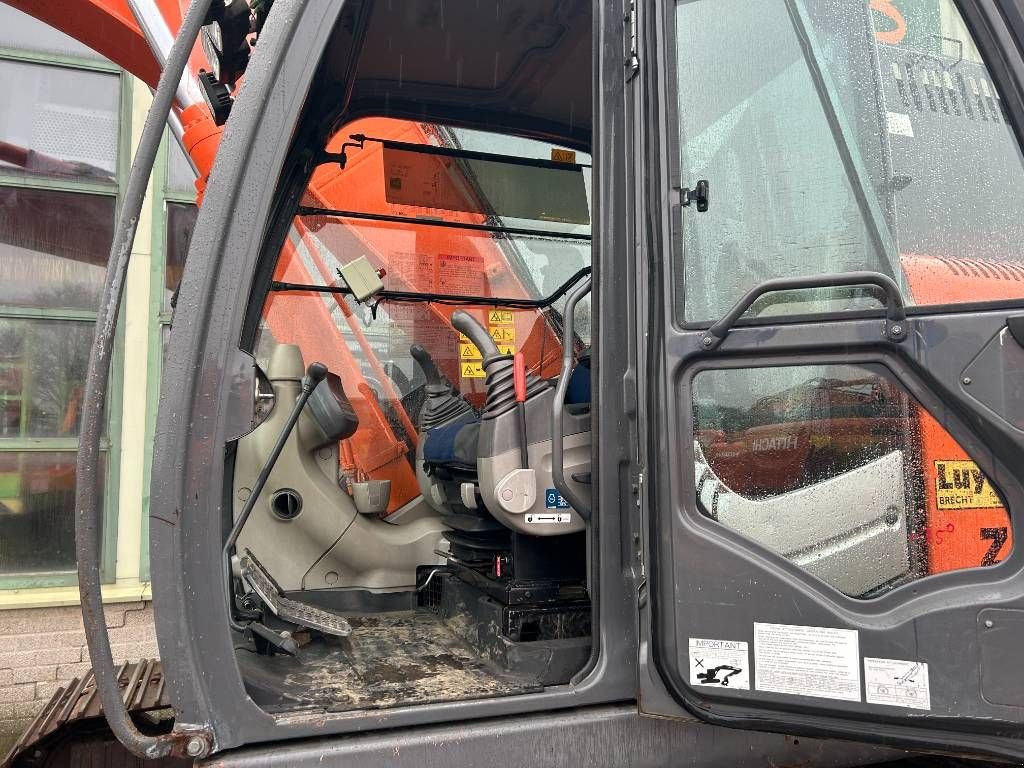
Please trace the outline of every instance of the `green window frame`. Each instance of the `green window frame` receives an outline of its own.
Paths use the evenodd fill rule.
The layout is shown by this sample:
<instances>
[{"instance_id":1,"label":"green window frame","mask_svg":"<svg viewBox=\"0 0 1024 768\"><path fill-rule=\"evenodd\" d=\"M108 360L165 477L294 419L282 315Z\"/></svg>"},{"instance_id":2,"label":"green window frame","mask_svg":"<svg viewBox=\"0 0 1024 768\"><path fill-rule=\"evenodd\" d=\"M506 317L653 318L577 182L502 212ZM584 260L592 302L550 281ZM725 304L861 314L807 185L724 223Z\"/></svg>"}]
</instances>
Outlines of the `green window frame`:
<instances>
[{"instance_id":1,"label":"green window frame","mask_svg":"<svg viewBox=\"0 0 1024 768\"><path fill-rule=\"evenodd\" d=\"M0 47L0 61L18 62L43 67L104 73L118 76L119 93L115 180L111 183L15 174L0 169L0 187L7 188L48 190L113 198L115 217L120 205L130 166L132 113L132 77L110 61L75 56L44 53ZM101 558L101 578L104 583L114 583L117 551L118 507L120 476L121 407L123 391L123 331L119 329L113 355L107 414L107 435L101 442L101 450L106 458L106 474L103 493L103 516ZM78 437L2 437L0 441L0 455L12 453L62 453L74 458L78 448ZM6 590L72 586L77 584L77 573L72 569L64 570L20 572L0 575L0 590ZM57 322L96 321L96 311L76 309L50 309L14 306L0 303L0 319L27 319Z\"/></svg>"}]
</instances>

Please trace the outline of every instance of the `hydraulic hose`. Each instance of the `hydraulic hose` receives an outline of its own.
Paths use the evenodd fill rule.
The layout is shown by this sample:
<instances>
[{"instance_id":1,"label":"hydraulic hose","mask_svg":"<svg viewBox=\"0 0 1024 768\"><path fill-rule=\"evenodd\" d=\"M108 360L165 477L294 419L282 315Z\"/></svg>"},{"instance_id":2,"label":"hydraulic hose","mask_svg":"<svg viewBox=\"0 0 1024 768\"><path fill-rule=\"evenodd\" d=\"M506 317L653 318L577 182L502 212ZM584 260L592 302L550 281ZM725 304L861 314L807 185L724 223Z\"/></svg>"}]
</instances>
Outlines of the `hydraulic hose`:
<instances>
[{"instance_id":1,"label":"hydraulic hose","mask_svg":"<svg viewBox=\"0 0 1024 768\"><path fill-rule=\"evenodd\" d=\"M171 47L148 114L133 163L113 238L87 371L77 465L75 534L79 588L88 648L96 685L109 726L120 742L132 753L142 758L154 759L177 753L199 758L208 754L212 746L210 733L197 730L186 733L179 730L160 736L149 736L140 732L131 719L121 695L105 622L101 591L99 561L99 468L100 446L112 351L120 306L139 218L156 155L181 77L212 0L192 0L178 35Z\"/></svg>"}]
</instances>

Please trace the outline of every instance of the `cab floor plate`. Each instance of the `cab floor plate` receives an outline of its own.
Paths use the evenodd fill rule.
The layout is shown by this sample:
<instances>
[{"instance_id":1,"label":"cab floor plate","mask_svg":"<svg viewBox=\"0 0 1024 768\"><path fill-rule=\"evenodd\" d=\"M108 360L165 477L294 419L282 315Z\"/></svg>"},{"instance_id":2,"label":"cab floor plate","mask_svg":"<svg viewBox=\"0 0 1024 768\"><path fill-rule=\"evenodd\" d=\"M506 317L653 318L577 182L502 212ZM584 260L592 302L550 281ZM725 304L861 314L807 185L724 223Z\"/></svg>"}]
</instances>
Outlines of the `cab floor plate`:
<instances>
[{"instance_id":1,"label":"cab floor plate","mask_svg":"<svg viewBox=\"0 0 1024 768\"><path fill-rule=\"evenodd\" d=\"M435 702L484 698L531 692L543 688L534 677L506 675L466 644L435 614L424 611L349 617L353 632L346 638L322 637L301 648L297 658L284 656L262 657L248 651L237 653L239 664L251 696L266 709L275 711L313 707L334 711L380 708Z\"/></svg>"}]
</instances>

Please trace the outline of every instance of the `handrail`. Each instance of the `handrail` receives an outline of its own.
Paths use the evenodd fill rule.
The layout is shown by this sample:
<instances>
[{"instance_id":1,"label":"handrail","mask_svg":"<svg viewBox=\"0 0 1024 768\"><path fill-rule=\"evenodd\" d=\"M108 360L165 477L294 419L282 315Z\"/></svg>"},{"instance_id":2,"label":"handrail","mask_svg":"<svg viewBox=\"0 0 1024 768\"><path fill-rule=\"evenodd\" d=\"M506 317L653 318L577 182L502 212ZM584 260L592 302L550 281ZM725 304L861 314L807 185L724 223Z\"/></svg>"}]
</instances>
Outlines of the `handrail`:
<instances>
[{"instance_id":1,"label":"handrail","mask_svg":"<svg viewBox=\"0 0 1024 768\"><path fill-rule=\"evenodd\" d=\"M77 568L83 620L95 683L110 730L130 752L139 757L153 759L176 754L193 758L205 757L213 747L212 736L208 730L176 728L167 734L152 736L141 733L131 719L121 694L117 671L114 666L102 601L99 559L99 451L108 386L111 357L118 316L141 209L159 145L182 74L211 4L211 0L193 0L170 50L147 116L126 188L111 248L86 376L83 413L76 469L75 525Z\"/></svg>"},{"instance_id":2,"label":"handrail","mask_svg":"<svg viewBox=\"0 0 1024 768\"><path fill-rule=\"evenodd\" d=\"M575 307L579 300L590 291L593 282L589 276L570 293L564 311L563 324L562 372L559 377L553 400L552 456L551 467L553 482L558 492L584 520L589 520L591 515L590 506L566 483L564 469L564 442L563 438L565 397L568 389L573 362L575 342Z\"/></svg>"},{"instance_id":3,"label":"handrail","mask_svg":"<svg viewBox=\"0 0 1024 768\"><path fill-rule=\"evenodd\" d=\"M297 216L321 216L335 218L343 218L387 223L410 224L484 232L497 234L539 237L543 238L591 241L592 235L558 230L536 229L525 227L509 227L501 225L462 222L433 218L424 218L367 212L309 206L299 206Z\"/></svg>"},{"instance_id":4,"label":"handrail","mask_svg":"<svg viewBox=\"0 0 1024 768\"><path fill-rule=\"evenodd\" d=\"M907 323L905 307L900 289L893 279L881 273L868 271L853 272L778 278L761 282L743 295L725 315L705 332L701 340L703 348L709 351L715 349L727 336L739 318L764 294L779 291L859 285L876 285L886 293L886 316L885 337L898 343L907 337Z\"/></svg>"},{"instance_id":5,"label":"handrail","mask_svg":"<svg viewBox=\"0 0 1024 768\"><path fill-rule=\"evenodd\" d=\"M546 309L557 301L582 279L591 274L592 267L587 266L577 271L564 282L550 295L537 299L494 297L426 292L399 291L385 289L374 294L373 298L375 302L386 301L413 303L431 303L460 306L468 305L495 306L526 309ZM352 295L352 290L346 285L320 285L273 281L269 289L274 292L307 292Z\"/></svg>"}]
</instances>

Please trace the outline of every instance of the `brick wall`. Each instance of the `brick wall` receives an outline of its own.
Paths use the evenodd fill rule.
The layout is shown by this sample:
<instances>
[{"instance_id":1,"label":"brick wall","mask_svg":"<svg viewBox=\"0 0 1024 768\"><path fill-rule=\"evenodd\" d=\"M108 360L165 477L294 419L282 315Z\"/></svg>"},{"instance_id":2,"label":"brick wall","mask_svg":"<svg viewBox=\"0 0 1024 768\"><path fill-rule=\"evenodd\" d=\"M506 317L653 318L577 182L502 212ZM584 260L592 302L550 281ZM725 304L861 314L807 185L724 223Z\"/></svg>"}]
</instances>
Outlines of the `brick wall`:
<instances>
[{"instance_id":1,"label":"brick wall","mask_svg":"<svg viewBox=\"0 0 1024 768\"><path fill-rule=\"evenodd\" d=\"M0 610L0 761L10 745L49 699L57 686L86 673L90 667L80 609L74 606L56 608ZM158 657L151 603L137 602L106 605L105 612L115 662Z\"/></svg>"}]
</instances>

